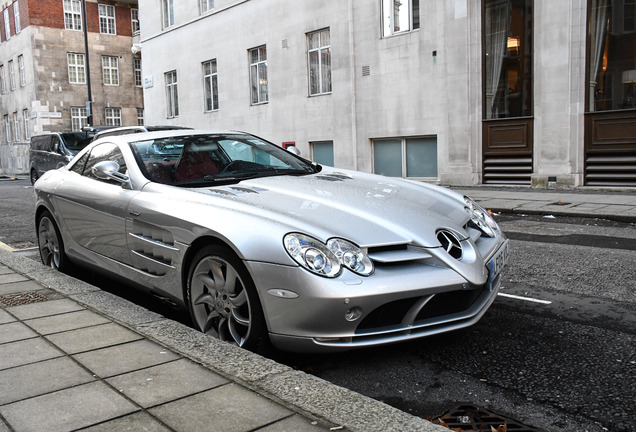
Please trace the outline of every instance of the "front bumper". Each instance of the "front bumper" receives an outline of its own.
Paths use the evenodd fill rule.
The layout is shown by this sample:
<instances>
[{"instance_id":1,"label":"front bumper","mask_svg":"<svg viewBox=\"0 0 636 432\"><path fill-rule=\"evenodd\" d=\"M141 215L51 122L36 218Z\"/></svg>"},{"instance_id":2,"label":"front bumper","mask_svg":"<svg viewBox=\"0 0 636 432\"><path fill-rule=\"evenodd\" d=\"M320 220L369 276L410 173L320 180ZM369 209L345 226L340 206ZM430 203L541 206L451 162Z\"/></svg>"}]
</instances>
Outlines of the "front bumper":
<instances>
[{"instance_id":1,"label":"front bumper","mask_svg":"<svg viewBox=\"0 0 636 432\"><path fill-rule=\"evenodd\" d=\"M345 273L332 279L317 276L299 267L291 267L259 262L245 262L256 284L264 311L272 343L282 350L309 352L334 351L404 341L458 329L475 324L492 304L499 289L501 276L486 269L492 257L501 255L493 251L486 260L476 264L483 267L485 284L471 284L454 270L444 267L414 263L377 268L372 276L360 277L351 273ZM271 293L281 289L288 290L298 295L294 298L283 298ZM498 246L498 250L508 246L503 240Z\"/></svg>"}]
</instances>

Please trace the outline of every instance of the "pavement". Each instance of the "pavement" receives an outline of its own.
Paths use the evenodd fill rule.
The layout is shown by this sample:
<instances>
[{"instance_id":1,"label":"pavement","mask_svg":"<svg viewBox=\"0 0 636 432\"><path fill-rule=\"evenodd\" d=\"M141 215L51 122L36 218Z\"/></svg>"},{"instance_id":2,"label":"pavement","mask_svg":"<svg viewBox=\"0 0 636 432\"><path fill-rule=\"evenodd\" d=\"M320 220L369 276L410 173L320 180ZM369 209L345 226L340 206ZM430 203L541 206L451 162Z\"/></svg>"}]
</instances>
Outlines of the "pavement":
<instances>
[{"instance_id":1,"label":"pavement","mask_svg":"<svg viewBox=\"0 0 636 432\"><path fill-rule=\"evenodd\" d=\"M257 431L269 432L290 431L449 431L447 429L326 381L210 337L91 285L46 267L0 243L0 432L45 431ZM636 190L564 190L476 186L454 189L470 196L494 213L543 214L550 217L581 216L636 222Z\"/></svg>"}]
</instances>

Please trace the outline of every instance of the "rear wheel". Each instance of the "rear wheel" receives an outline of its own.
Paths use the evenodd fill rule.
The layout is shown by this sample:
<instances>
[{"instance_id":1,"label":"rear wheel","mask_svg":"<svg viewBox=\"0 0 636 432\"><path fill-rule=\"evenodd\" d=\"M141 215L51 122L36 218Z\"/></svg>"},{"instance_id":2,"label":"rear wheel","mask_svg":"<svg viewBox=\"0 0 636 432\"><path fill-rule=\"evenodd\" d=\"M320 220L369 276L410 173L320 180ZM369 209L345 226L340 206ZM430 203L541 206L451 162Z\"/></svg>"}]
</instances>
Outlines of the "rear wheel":
<instances>
[{"instance_id":1,"label":"rear wheel","mask_svg":"<svg viewBox=\"0 0 636 432\"><path fill-rule=\"evenodd\" d=\"M261 306L253 282L241 260L228 248L212 244L200 250L194 258L188 276L186 294L188 307L193 324L200 330L205 333L247 349L256 349L266 342L266 326Z\"/></svg>"},{"instance_id":2,"label":"rear wheel","mask_svg":"<svg viewBox=\"0 0 636 432\"><path fill-rule=\"evenodd\" d=\"M51 214L47 210L40 215L38 222L38 242L41 259L44 265L61 271L67 269L70 265L67 257L64 251L63 241L58 228Z\"/></svg>"}]
</instances>

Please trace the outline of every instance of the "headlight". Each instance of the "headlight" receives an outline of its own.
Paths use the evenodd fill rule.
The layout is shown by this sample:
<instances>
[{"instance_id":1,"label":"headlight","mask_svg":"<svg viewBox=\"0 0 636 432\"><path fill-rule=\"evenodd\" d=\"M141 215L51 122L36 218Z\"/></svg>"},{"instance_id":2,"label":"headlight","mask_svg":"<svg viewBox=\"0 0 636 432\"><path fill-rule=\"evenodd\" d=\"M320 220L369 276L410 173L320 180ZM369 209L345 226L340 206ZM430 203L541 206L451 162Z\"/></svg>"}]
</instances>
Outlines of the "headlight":
<instances>
[{"instance_id":1,"label":"headlight","mask_svg":"<svg viewBox=\"0 0 636 432\"><path fill-rule=\"evenodd\" d=\"M360 275L367 276L373 272L373 264L366 254L356 245L346 240L337 238L330 239L326 245L319 241L311 237L297 233L290 233L283 238L285 249L289 254L298 264L311 271L322 276L331 277L339 276L342 266Z\"/></svg>"},{"instance_id":2,"label":"headlight","mask_svg":"<svg viewBox=\"0 0 636 432\"><path fill-rule=\"evenodd\" d=\"M338 259L341 265L360 275L367 276L374 272L373 264L366 254L359 247L352 243L343 239L334 238L329 240L327 243L327 247L331 250Z\"/></svg>"},{"instance_id":3,"label":"headlight","mask_svg":"<svg viewBox=\"0 0 636 432\"><path fill-rule=\"evenodd\" d=\"M470 198L465 196L464 198L465 202L465 209L474 225L489 237L494 237L500 233L500 228L489 213L478 204Z\"/></svg>"}]
</instances>

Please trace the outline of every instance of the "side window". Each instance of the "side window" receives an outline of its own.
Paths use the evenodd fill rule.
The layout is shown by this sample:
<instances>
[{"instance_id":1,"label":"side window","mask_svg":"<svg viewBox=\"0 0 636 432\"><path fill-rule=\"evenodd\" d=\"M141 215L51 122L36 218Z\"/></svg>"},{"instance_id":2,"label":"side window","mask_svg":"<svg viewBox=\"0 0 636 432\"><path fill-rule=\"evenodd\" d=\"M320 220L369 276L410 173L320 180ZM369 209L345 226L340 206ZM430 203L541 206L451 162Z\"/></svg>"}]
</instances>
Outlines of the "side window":
<instances>
[{"instance_id":1,"label":"side window","mask_svg":"<svg viewBox=\"0 0 636 432\"><path fill-rule=\"evenodd\" d=\"M116 161L120 167L119 172L124 173L126 172L126 165L122 153L116 144L109 143L105 143L94 147L91 151L82 174L83 176L97 180L102 181L95 176L92 172L92 168L98 163L104 161ZM117 182L111 181L105 181L110 183L117 184Z\"/></svg>"},{"instance_id":2,"label":"side window","mask_svg":"<svg viewBox=\"0 0 636 432\"><path fill-rule=\"evenodd\" d=\"M69 170L76 173L80 175L82 175L85 166L88 159L89 155L88 153L85 153L81 158L75 161L75 163L69 167Z\"/></svg>"},{"instance_id":3,"label":"side window","mask_svg":"<svg viewBox=\"0 0 636 432\"><path fill-rule=\"evenodd\" d=\"M32 138L32 147L34 150L45 151L49 151L50 147L50 136L46 135L42 135L44 136L37 136Z\"/></svg>"},{"instance_id":4,"label":"side window","mask_svg":"<svg viewBox=\"0 0 636 432\"><path fill-rule=\"evenodd\" d=\"M51 137L51 141L49 151L56 153L60 152L60 146L61 148L59 136L58 137L54 135Z\"/></svg>"}]
</instances>

